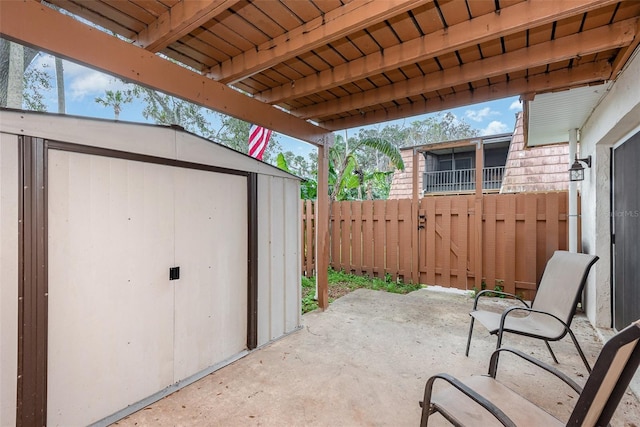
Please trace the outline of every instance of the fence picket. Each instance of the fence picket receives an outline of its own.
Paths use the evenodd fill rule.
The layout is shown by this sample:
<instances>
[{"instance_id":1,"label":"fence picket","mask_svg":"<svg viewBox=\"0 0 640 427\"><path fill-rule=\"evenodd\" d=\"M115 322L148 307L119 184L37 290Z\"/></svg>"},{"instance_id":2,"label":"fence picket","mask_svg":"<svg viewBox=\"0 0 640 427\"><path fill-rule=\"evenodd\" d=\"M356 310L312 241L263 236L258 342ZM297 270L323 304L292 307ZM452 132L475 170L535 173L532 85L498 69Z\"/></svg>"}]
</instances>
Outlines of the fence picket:
<instances>
[{"instance_id":1,"label":"fence picket","mask_svg":"<svg viewBox=\"0 0 640 427\"><path fill-rule=\"evenodd\" d=\"M385 238L385 210L387 203L382 200L377 200L373 202L373 238L372 245L374 248L374 252L373 256L374 260L373 267L373 272L375 277L384 277L386 271L385 258L385 247L386 243Z\"/></svg>"},{"instance_id":2,"label":"fence picket","mask_svg":"<svg viewBox=\"0 0 640 427\"><path fill-rule=\"evenodd\" d=\"M412 226L411 216L412 212L412 201L409 199L400 199L398 202L398 216L399 220L398 237L399 252L398 257L399 267L398 274L402 279L403 281L410 282L412 275L412 234L418 232L417 228L414 230Z\"/></svg>"},{"instance_id":3,"label":"fence picket","mask_svg":"<svg viewBox=\"0 0 640 427\"><path fill-rule=\"evenodd\" d=\"M357 274L362 274L363 272L364 261L362 257L362 239L363 235L362 230L362 203L352 203L352 237L351 242L352 262L350 268L351 271Z\"/></svg>"},{"instance_id":4,"label":"fence picket","mask_svg":"<svg viewBox=\"0 0 640 427\"><path fill-rule=\"evenodd\" d=\"M370 277L373 277L374 269L374 258L373 256L374 252L373 243L374 245L373 222L373 201L362 201L363 221L363 263L362 271Z\"/></svg>"}]
</instances>

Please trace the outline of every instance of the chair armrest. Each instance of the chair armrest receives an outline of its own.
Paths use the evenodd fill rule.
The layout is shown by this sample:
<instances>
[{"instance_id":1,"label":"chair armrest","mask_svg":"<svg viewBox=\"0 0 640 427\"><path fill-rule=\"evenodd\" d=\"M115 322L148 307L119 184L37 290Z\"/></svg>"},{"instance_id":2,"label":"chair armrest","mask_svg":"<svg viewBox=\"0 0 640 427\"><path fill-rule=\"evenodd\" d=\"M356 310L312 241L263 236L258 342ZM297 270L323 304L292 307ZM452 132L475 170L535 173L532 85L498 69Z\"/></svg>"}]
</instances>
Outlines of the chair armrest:
<instances>
[{"instance_id":1,"label":"chair armrest","mask_svg":"<svg viewBox=\"0 0 640 427\"><path fill-rule=\"evenodd\" d=\"M473 310L476 310L479 299L482 296L489 293L493 294L502 295L506 297L510 297L510 298L518 300L527 307L530 307L523 299L514 294L509 293L501 291L489 290L481 290L475 297L474 303Z\"/></svg>"},{"instance_id":2,"label":"chair armrest","mask_svg":"<svg viewBox=\"0 0 640 427\"><path fill-rule=\"evenodd\" d=\"M583 388L565 374L559 370L529 355L518 350L506 347L502 347L493 352L490 360L489 369L489 376L495 378L497 374L497 368L498 366L497 359L500 352L509 352L516 355L541 368L552 374L564 382L580 395Z\"/></svg>"},{"instance_id":3,"label":"chair armrest","mask_svg":"<svg viewBox=\"0 0 640 427\"><path fill-rule=\"evenodd\" d=\"M489 412L503 425L509 427L516 427L516 425L505 413L492 403L459 380L449 374L441 373L433 376L428 380L425 386L424 405L421 401L421 406L423 406L423 411L431 411L431 397L433 385L436 379L441 379L447 382L474 401L480 405ZM422 416L424 422L426 420L424 416Z\"/></svg>"},{"instance_id":4,"label":"chair armrest","mask_svg":"<svg viewBox=\"0 0 640 427\"><path fill-rule=\"evenodd\" d=\"M568 330L569 328L567 324L563 320L556 316L550 313L530 308L531 307L521 307L517 306L515 307L511 307L505 310L502 314L499 327L499 331L503 330L506 319L509 314L514 311L525 311L531 313L536 313L544 315L551 317L559 322Z\"/></svg>"}]
</instances>

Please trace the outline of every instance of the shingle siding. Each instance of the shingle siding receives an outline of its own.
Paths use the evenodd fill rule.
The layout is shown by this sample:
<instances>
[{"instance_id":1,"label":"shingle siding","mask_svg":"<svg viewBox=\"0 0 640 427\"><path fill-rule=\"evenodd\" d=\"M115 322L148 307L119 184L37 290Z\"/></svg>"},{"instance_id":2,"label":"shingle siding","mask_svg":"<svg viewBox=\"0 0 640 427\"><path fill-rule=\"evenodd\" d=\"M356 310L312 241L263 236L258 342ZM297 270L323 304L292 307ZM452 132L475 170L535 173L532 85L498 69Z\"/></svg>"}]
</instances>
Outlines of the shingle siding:
<instances>
[{"instance_id":1,"label":"shingle siding","mask_svg":"<svg viewBox=\"0 0 640 427\"><path fill-rule=\"evenodd\" d=\"M541 146L524 149L523 115L519 112L507 159L501 193L532 192L559 191L568 189L569 148L567 143L548 146Z\"/></svg>"}]
</instances>

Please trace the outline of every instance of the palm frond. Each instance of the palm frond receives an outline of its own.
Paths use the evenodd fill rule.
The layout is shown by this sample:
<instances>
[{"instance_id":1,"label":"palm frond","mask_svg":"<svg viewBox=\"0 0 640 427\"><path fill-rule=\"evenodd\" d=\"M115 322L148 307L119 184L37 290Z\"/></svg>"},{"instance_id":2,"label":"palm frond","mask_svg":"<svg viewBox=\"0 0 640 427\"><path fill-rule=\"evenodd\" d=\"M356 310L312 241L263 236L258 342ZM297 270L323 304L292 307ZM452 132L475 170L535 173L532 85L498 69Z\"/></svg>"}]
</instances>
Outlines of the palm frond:
<instances>
[{"instance_id":1,"label":"palm frond","mask_svg":"<svg viewBox=\"0 0 640 427\"><path fill-rule=\"evenodd\" d=\"M383 138L366 138L361 140L360 139L358 146L366 146L376 150L380 152L388 157L392 163L397 169L404 170L404 163L402 159L400 151L397 146L396 146L389 141Z\"/></svg>"}]
</instances>

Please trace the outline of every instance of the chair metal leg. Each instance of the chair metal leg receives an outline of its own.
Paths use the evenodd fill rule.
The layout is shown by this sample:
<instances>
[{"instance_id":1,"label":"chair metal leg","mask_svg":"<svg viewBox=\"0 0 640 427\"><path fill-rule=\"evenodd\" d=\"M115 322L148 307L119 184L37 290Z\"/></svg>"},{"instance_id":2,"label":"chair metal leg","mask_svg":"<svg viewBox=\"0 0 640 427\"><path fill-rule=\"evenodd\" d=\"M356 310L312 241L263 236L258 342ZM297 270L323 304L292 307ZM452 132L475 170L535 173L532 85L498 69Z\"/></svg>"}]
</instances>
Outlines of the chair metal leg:
<instances>
[{"instance_id":1,"label":"chair metal leg","mask_svg":"<svg viewBox=\"0 0 640 427\"><path fill-rule=\"evenodd\" d=\"M499 354L496 354L495 359L492 358L493 363L490 363L489 369L489 373L493 372L497 372L497 368L499 360ZM500 348L501 346L504 331L501 328L497 333L497 337L496 350Z\"/></svg>"},{"instance_id":2,"label":"chair metal leg","mask_svg":"<svg viewBox=\"0 0 640 427\"><path fill-rule=\"evenodd\" d=\"M544 340L544 341L549 352L552 358L557 365L559 363L555 355L550 346L549 342L546 340Z\"/></svg>"},{"instance_id":3,"label":"chair metal leg","mask_svg":"<svg viewBox=\"0 0 640 427\"><path fill-rule=\"evenodd\" d=\"M591 373L591 368L579 344L578 343L576 338L570 328L566 328L579 354L588 372Z\"/></svg>"},{"instance_id":4,"label":"chair metal leg","mask_svg":"<svg viewBox=\"0 0 640 427\"><path fill-rule=\"evenodd\" d=\"M465 355L466 356L468 357L469 352L470 348L470 344L472 336L473 328L475 319L472 315L471 317L470 327L469 329L468 338Z\"/></svg>"}]
</instances>

